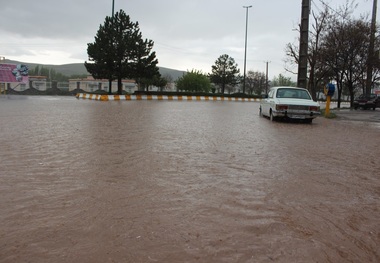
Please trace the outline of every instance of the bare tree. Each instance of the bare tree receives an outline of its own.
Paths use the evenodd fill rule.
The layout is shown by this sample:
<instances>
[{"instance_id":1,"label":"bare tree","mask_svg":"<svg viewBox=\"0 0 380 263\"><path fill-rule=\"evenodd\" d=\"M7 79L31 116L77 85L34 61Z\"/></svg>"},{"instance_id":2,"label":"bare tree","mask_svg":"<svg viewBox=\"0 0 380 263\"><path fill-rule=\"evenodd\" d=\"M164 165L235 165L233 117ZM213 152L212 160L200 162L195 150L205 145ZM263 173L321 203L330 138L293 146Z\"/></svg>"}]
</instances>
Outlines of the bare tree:
<instances>
[{"instance_id":1,"label":"bare tree","mask_svg":"<svg viewBox=\"0 0 380 263\"><path fill-rule=\"evenodd\" d=\"M345 4L336 10L332 9L324 0L319 1L323 8L319 13L312 12L313 17L309 40L308 64L309 64L308 88L314 99L317 99L317 92L329 81L336 78L339 88L343 87L345 85L339 85L339 81L344 81L344 78L337 75L336 68L329 67L326 63L325 51L322 51L322 39L324 39L326 34L331 33L332 29L336 28L338 23L342 24L352 20L351 15L357 6L355 0L347 0ZM294 44L288 43L285 50L287 56L285 60L287 65L285 70L296 74L293 69L299 63L298 50L298 46ZM334 60L335 54L331 54L330 60Z\"/></svg>"},{"instance_id":2,"label":"bare tree","mask_svg":"<svg viewBox=\"0 0 380 263\"><path fill-rule=\"evenodd\" d=\"M163 91L163 89L170 90L171 86L173 83L173 78L170 74L166 74L162 77L166 80L166 85L160 89L162 90L160 91Z\"/></svg>"},{"instance_id":3,"label":"bare tree","mask_svg":"<svg viewBox=\"0 0 380 263\"><path fill-rule=\"evenodd\" d=\"M246 81L246 85L248 92L250 95L254 94L261 95L265 89L266 81L266 74L262 72L255 71L249 70L247 76Z\"/></svg>"},{"instance_id":4,"label":"bare tree","mask_svg":"<svg viewBox=\"0 0 380 263\"><path fill-rule=\"evenodd\" d=\"M312 29L309 33L309 49L308 53L309 75L308 88L314 100L316 100L317 88L320 81L324 78L325 72L324 68L319 59L320 42L321 36L325 33L328 23L330 16L329 7L325 5L324 10L319 13L312 12L313 22L311 27ZM286 51L287 59L284 61L289 64L286 68L287 71L296 74L292 68L299 64L299 47L292 43L288 43L285 50Z\"/></svg>"},{"instance_id":5,"label":"bare tree","mask_svg":"<svg viewBox=\"0 0 380 263\"><path fill-rule=\"evenodd\" d=\"M322 59L334 74L337 82L338 94L338 107L340 107L341 98L344 90L346 87L350 96L352 105L355 94L355 88L363 83L367 66L367 54L369 45L370 25L369 23L361 20L353 20L340 21L332 20L332 24L329 28L327 33L322 41L323 42L322 53Z\"/></svg>"},{"instance_id":6,"label":"bare tree","mask_svg":"<svg viewBox=\"0 0 380 263\"><path fill-rule=\"evenodd\" d=\"M317 100L317 93L319 84L325 79L329 71L321 60L320 51L321 39L326 30L330 16L329 9L325 6L324 10L318 14L313 11L313 22L311 35L309 43L309 54L308 58L309 66L309 75L308 88L314 100Z\"/></svg>"}]
</instances>

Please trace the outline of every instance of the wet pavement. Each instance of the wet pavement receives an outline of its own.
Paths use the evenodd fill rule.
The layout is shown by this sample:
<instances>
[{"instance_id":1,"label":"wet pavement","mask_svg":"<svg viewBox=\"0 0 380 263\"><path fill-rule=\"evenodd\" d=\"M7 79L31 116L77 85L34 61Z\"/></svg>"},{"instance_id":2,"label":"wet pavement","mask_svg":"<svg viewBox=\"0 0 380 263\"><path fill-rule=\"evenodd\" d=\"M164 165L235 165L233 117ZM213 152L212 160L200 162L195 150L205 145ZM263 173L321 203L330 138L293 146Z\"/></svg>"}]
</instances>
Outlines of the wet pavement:
<instances>
[{"instance_id":1,"label":"wet pavement","mask_svg":"<svg viewBox=\"0 0 380 263\"><path fill-rule=\"evenodd\" d=\"M380 128L377 122L354 121L342 118L332 119L318 118L311 124L272 122L258 116L259 103L251 102L145 101L102 102L76 99L71 97L13 97L0 99L0 223L0 262L380 262L380 164L379 160Z\"/></svg>"},{"instance_id":2,"label":"wet pavement","mask_svg":"<svg viewBox=\"0 0 380 263\"><path fill-rule=\"evenodd\" d=\"M339 117L338 119L348 120L353 121L374 122L380 123L380 108L376 108L376 110L370 110L356 109L358 110L350 109L338 109L331 111L333 112Z\"/></svg>"}]
</instances>

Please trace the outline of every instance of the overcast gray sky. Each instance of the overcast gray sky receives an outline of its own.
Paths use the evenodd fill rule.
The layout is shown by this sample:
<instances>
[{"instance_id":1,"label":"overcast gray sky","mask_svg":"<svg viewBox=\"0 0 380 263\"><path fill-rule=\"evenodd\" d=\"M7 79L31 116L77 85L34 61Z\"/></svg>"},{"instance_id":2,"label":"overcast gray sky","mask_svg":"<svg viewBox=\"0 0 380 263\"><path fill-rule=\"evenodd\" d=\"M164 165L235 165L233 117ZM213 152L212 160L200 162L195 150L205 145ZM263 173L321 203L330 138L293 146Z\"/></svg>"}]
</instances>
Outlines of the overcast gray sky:
<instances>
[{"instance_id":1,"label":"overcast gray sky","mask_svg":"<svg viewBox=\"0 0 380 263\"><path fill-rule=\"evenodd\" d=\"M249 10L248 25L247 70L252 70L265 72L265 62L269 60L269 79L281 73L285 74L284 65L286 43L297 43L298 34L294 29L300 21L302 0L136 0L115 0L115 12L122 9L131 17L132 21L138 21L143 37L154 41L154 46L160 66L181 70L201 70L205 73L209 73L216 59L223 53L233 57L243 73L246 12L243 6L253 5ZM100 24L104 24L105 16L112 16L112 0L40 0L36 1L26 0L1 0L0 17L0 56L17 61L50 64L82 63L87 60L87 43L93 42ZM372 0L357 0L358 6L355 15L372 13ZM327 0L333 8L343 4L347 0ZM312 0L312 9L316 11L321 8L318 0Z\"/></svg>"}]
</instances>

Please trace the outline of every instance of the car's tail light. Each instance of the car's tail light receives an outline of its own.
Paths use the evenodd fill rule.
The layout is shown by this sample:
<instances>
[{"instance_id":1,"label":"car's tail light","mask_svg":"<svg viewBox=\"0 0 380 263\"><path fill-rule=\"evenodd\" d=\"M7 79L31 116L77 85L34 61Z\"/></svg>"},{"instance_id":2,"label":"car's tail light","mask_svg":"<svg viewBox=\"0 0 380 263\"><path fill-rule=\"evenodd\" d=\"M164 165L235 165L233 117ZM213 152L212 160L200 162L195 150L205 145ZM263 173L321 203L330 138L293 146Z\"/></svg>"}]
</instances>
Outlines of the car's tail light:
<instances>
[{"instance_id":1,"label":"car's tail light","mask_svg":"<svg viewBox=\"0 0 380 263\"><path fill-rule=\"evenodd\" d=\"M313 112L317 111L320 111L320 107L318 106L310 106L309 109L311 111L315 111Z\"/></svg>"},{"instance_id":2,"label":"car's tail light","mask_svg":"<svg viewBox=\"0 0 380 263\"><path fill-rule=\"evenodd\" d=\"M288 110L288 105L276 105L276 110L280 111L287 110Z\"/></svg>"}]
</instances>

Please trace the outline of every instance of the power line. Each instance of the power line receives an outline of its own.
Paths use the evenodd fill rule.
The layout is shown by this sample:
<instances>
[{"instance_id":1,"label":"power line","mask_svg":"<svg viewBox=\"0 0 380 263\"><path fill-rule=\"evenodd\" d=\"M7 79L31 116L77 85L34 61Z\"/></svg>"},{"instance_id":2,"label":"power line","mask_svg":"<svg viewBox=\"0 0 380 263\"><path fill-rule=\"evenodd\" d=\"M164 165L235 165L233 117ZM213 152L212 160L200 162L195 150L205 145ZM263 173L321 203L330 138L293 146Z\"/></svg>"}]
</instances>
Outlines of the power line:
<instances>
[{"instance_id":1,"label":"power line","mask_svg":"<svg viewBox=\"0 0 380 263\"><path fill-rule=\"evenodd\" d=\"M322 0L319 0L320 4L326 8L335 15L340 17L342 18L344 18L348 15L343 11L337 10L331 7L329 4ZM319 12L322 12L320 8L315 1L316 0L311 0L312 3L316 9L318 9ZM351 5L352 11L350 12L351 14L358 5L359 4L355 4L355 6L353 6L354 2L352 2ZM347 1L346 3L348 3Z\"/></svg>"}]
</instances>

